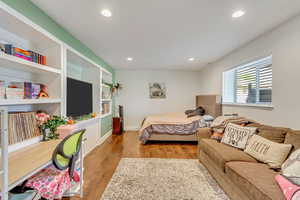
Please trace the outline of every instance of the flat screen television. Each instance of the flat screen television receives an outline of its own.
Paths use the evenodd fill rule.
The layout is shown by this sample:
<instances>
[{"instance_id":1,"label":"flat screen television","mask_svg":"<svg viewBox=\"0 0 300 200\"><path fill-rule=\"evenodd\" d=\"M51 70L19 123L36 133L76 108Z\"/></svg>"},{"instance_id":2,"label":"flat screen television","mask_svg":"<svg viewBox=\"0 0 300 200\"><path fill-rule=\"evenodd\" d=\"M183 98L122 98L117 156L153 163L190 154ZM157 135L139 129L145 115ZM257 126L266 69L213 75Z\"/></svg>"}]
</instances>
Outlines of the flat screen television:
<instances>
[{"instance_id":1,"label":"flat screen television","mask_svg":"<svg viewBox=\"0 0 300 200\"><path fill-rule=\"evenodd\" d=\"M67 116L76 117L92 113L93 111L93 88L92 84L85 82L77 80L71 78L67 78Z\"/></svg>"}]
</instances>

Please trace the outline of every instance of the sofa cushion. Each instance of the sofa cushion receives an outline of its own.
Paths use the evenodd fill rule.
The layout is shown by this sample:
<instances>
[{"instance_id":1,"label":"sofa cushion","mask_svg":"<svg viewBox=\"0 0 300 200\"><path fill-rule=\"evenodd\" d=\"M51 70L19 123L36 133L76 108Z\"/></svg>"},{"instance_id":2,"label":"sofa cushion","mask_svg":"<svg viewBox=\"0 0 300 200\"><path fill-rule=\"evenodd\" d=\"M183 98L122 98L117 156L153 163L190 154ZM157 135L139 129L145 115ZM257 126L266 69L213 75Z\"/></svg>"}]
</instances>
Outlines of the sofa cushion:
<instances>
[{"instance_id":1,"label":"sofa cushion","mask_svg":"<svg viewBox=\"0 0 300 200\"><path fill-rule=\"evenodd\" d=\"M274 142L257 135L253 135L249 140L249 143L244 151L258 160L267 164L271 167L276 169L281 168L281 166L288 156L292 148L292 144L282 144Z\"/></svg>"},{"instance_id":2,"label":"sofa cushion","mask_svg":"<svg viewBox=\"0 0 300 200\"><path fill-rule=\"evenodd\" d=\"M286 134L291 130L288 128L277 127L269 126L257 123L250 123L252 124L248 124L247 127L256 127L257 129L258 135L259 135L274 142L281 143L283 143L285 139Z\"/></svg>"},{"instance_id":3,"label":"sofa cushion","mask_svg":"<svg viewBox=\"0 0 300 200\"><path fill-rule=\"evenodd\" d=\"M300 185L300 149L298 149L290 155L288 159L283 163L282 168L282 174L292 180L295 184Z\"/></svg>"},{"instance_id":4,"label":"sofa cushion","mask_svg":"<svg viewBox=\"0 0 300 200\"><path fill-rule=\"evenodd\" d=\"M238 125L231 123L229 123L226 128L225 131L224 135L221 141L222 143L241 149L245 149L248 141L256 132L256 128L254 127L246 127Z\"/></svg>"},{"instance_id":5,"label":"sofa cushion","mask_svg":"<svg viewBox=\"0 0 300 200\"><path fill-rule=\"evenodd\" d=\"M254 162L256 163L257 161L249 155L242 151L233 147L223 144L211 139L202 139L199 144L202 151L204 151L215 163L220 169L224 171L226 162L233 161L237 161Z\"/></svg>"},{"instance_id":6,"label":"sofa cushion","mask_svg":"<svg viewBox=\"0 0 300 200\"><path fill-rule=\"evenodd\" d=\"M292 152L293 152L298 149L300 149L300 131L289 131L286 136L284 143L287 144L292 144L293 146Z\"/></svg>"},{"instance_id":7,"label":"sofa cushion","mask_svg":"<svg viewBox=\"0 0 300 200\"><path fill-rule=\"evenodd\" d=\"M250 123L245 126L247 127L254 127L258 128L264 126L262 124L256 123Z\"/></svg>"},{"instance_id":8,"label":"sofa cushion","mask_svg":"<svg viewBox=\"0 0 300 200\"><path fill-rule=\"evenodd\" d=\"M287 128L275 127L263 125L264 126L259 127L258 130L258 135L270 140L274 142L281 143L283 143L285 141L285 137L287 133L290 129Z\"/></svg>"},{"instance_id":9,"label":"sofa cushion","mask_svg":"<svg viewBox=\"0 0 300 200\"><path fill-rule=\"evenodd\" d=\"M269 169L268 165L260 163L235 162L234 162L228 162L225 169L227 177L238 187L246 193L249 197L249 199L266 200L276 199L277 200L284 200L285 198L280 188L276 182L275 177L278 173L270 169Z\"/></svg>"}]
</instances>

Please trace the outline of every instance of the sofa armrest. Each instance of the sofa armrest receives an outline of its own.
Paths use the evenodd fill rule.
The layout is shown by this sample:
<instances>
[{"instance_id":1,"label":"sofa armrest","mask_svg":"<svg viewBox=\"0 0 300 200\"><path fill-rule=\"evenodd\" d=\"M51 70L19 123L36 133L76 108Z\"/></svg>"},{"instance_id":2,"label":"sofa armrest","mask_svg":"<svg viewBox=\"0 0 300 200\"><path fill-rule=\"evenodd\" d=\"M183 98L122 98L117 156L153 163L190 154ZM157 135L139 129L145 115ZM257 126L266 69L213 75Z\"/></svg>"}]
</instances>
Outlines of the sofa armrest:
<instances>
[{"instance_id":1,"label":"sofa armrest","mask_svg":"<svg viewBox=\"0 0 300 200\"><path fill-rule=\"evenodd\" d=\"M202 139L209 139L211 137L212 133L212 132L211 128L200 128L197 130L197 134L198 142Z\"/></svg>"}]
</instances>

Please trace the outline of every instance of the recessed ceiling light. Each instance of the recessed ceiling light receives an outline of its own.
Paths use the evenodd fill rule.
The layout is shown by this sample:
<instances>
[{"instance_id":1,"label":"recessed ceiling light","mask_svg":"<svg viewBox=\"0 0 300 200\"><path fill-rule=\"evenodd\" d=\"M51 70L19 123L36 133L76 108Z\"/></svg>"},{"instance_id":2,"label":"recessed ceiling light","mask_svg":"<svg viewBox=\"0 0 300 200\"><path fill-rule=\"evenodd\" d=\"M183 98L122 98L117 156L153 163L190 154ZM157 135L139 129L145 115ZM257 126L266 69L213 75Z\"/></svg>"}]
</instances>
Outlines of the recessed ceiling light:
<instances>
[{"instance_id":1,"label":"recessed ceiling light","mask_svg":"<svg viewBox=\"0 0 300 200\"><path fill-rule=\"evenodd\" d=\"M132 57L128 57L127 60L128 61L133 61L133 58Z\"/></svg>"},{"instance_id":2,"label":"recessed ceiling light","mask_svg":"<svg viewBox=\"0 0 300 200\"><path fill-rule=\"evenodd\" d=\"M188 59L188 60L192 62L193 61L196 59L192 57Z\"/></svg>"},{"instance_id":3,"label":"recessed ceiling light","mask_svg":"<svg viewBox=\"0 0 300 200\"><path fill-rule=\"evenodd\" d=\"M245 11L241 10L237 10L239 11L235 11L232 15L232 18L237 18L242 17L245 13Z\"/></svg>"},{"instance_id":4,"label":"recessed ceiling light","mask_svg":"<svg viewBox=\"0 0 300 200\"><path fill-rule=\"evenodd\" d=\"M112 16L112 12L111 11L107 9L103 9L101 12L101 14L105 17L111 17Z\"/></svg>"}]
</instances>

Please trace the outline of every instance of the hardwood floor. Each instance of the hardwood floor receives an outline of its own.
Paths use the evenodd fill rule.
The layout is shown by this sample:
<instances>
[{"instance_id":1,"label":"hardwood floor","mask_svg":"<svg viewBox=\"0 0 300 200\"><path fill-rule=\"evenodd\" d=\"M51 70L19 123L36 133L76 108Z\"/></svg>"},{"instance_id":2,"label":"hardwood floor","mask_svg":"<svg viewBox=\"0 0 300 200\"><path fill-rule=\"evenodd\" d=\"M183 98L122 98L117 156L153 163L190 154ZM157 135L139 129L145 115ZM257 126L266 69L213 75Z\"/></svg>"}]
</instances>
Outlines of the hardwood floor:
<instances>
[{"instance_id":1,"label":"hardwood floor","mask_svg":"<svg viewBox=\"0 0 300 200\"><path fill-rule=\"evenodd\" d=\"M120 136L114 135L107 139L105 143L95 149L85 158L84 187L84 200L99 200L111 178L121 158L125 157L138 158L175 158L196 159L197 151L197 147L196 143L182 142L155 142L143 145L138 141L138 133L131 131L132 132L127 132ZM65 200L76 200L81 199L78 197L74 197L70 198L65 198Z\"/></svg>"}]
</instances>

